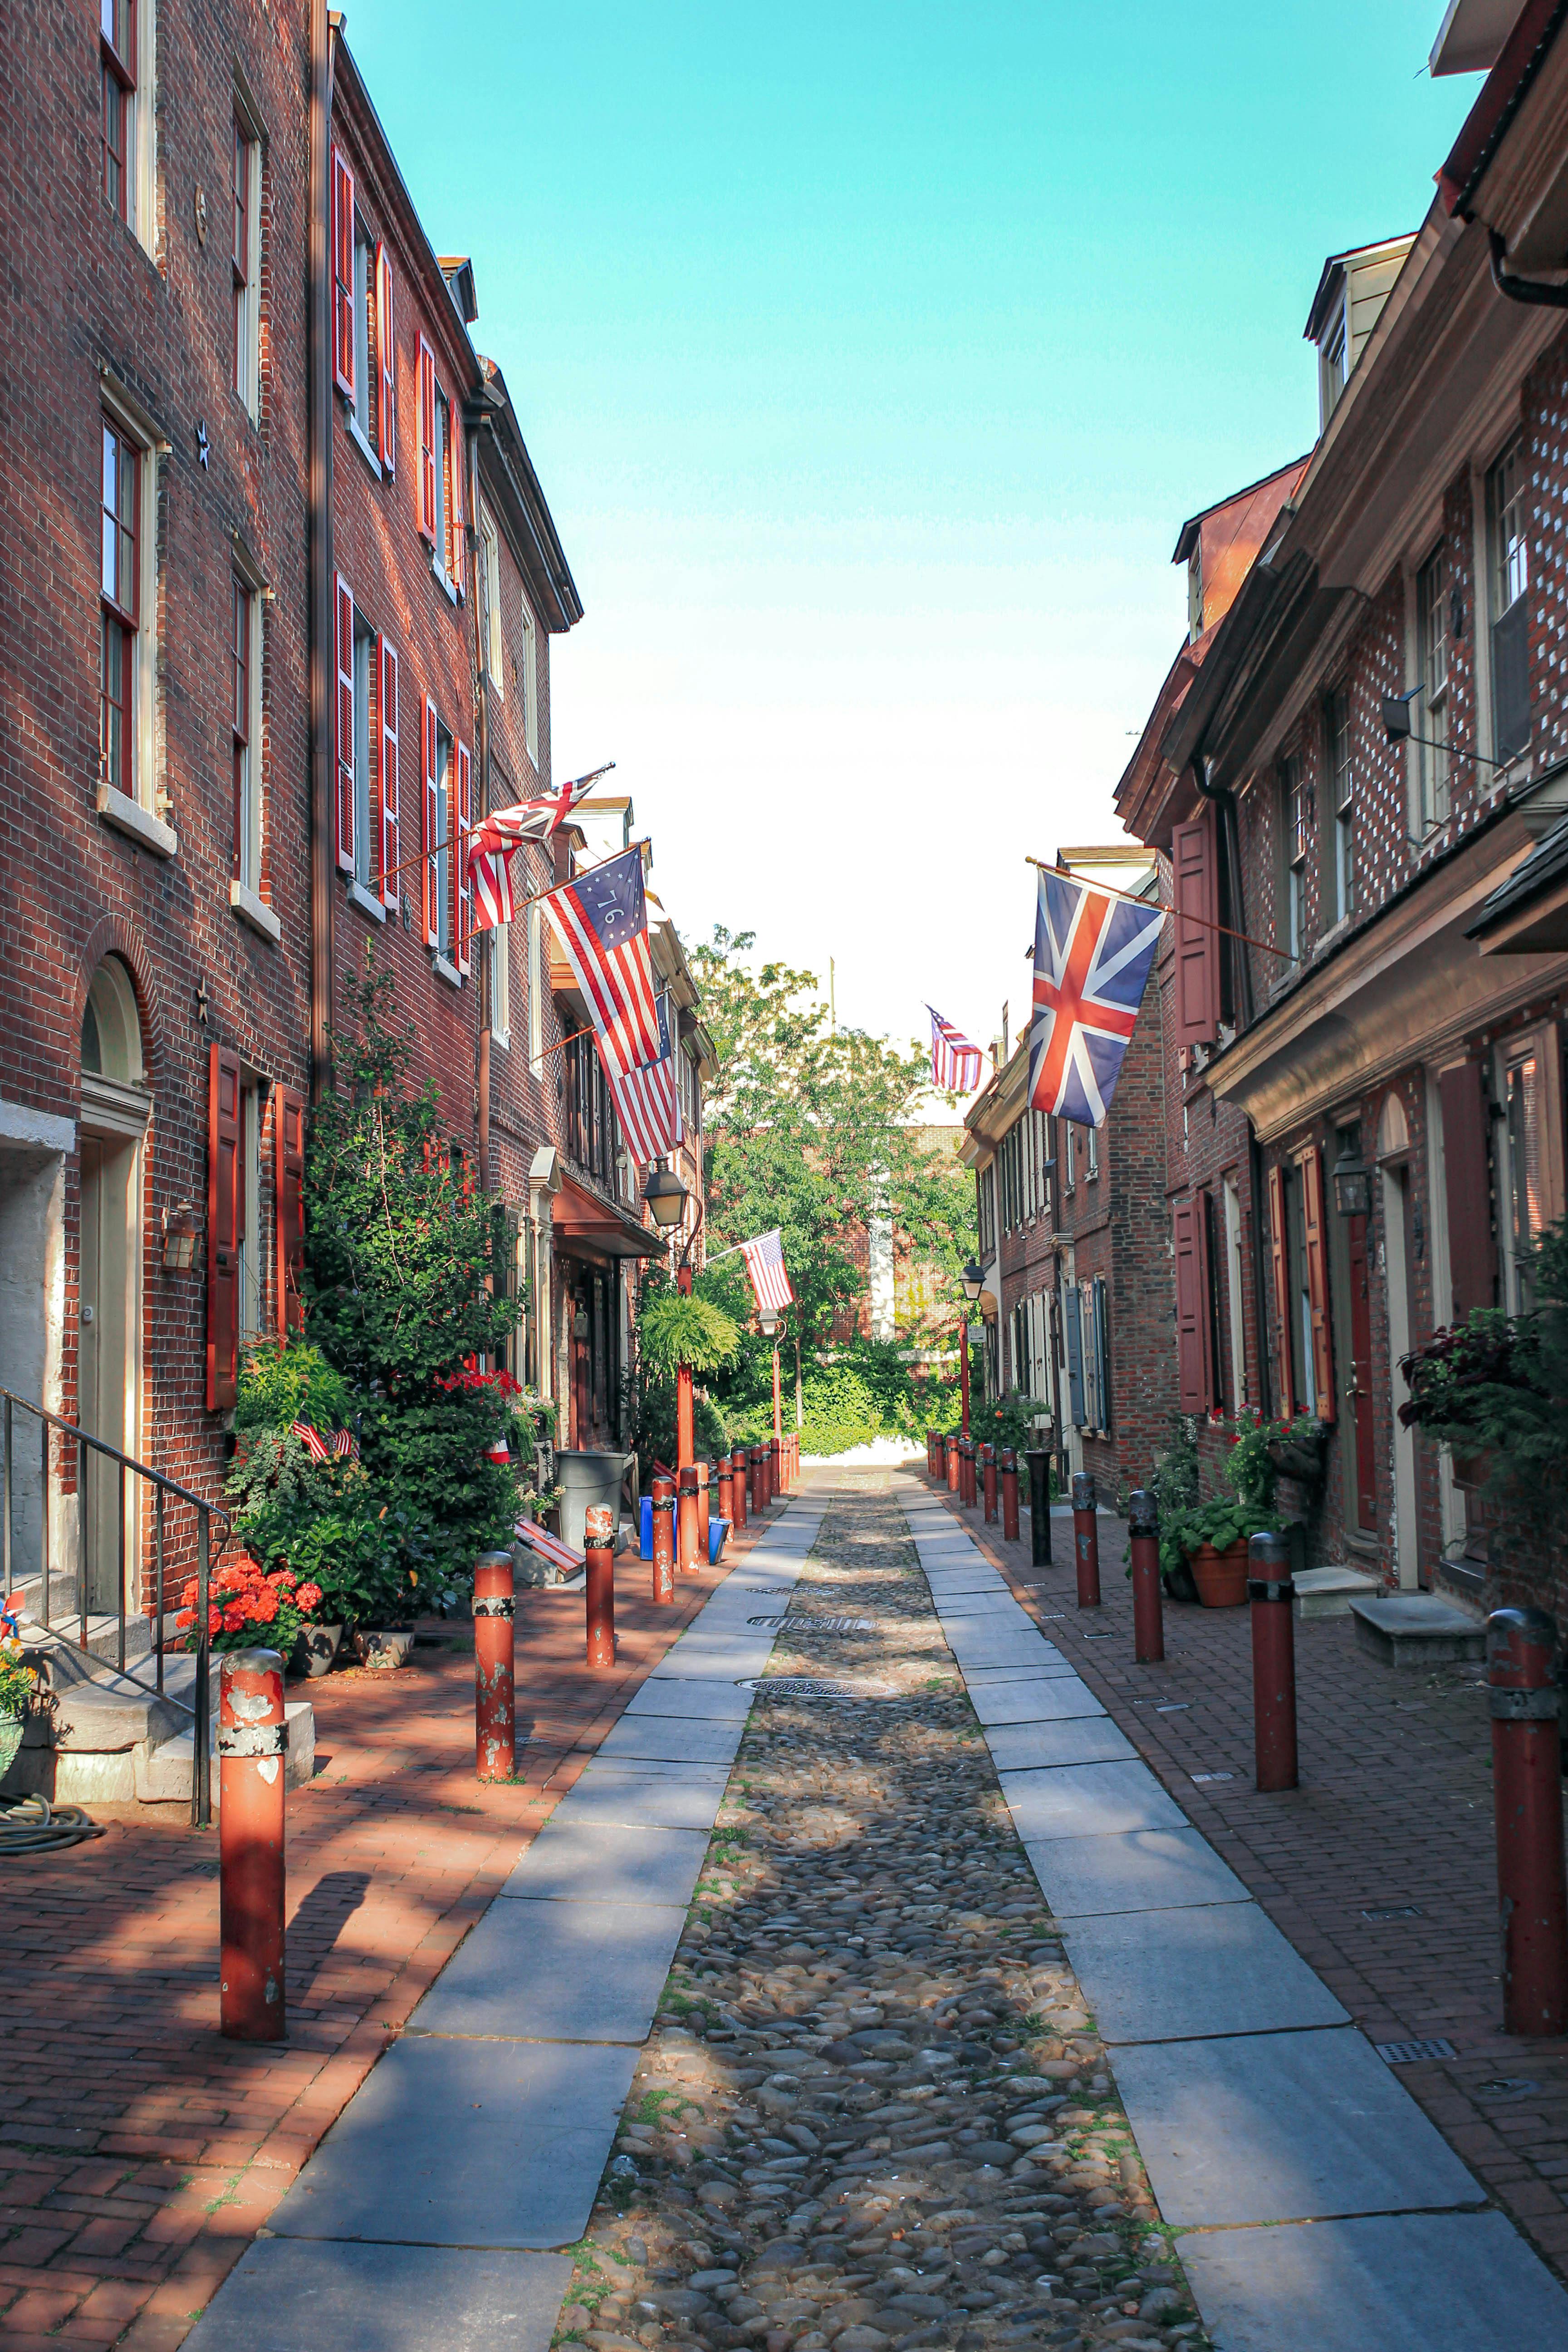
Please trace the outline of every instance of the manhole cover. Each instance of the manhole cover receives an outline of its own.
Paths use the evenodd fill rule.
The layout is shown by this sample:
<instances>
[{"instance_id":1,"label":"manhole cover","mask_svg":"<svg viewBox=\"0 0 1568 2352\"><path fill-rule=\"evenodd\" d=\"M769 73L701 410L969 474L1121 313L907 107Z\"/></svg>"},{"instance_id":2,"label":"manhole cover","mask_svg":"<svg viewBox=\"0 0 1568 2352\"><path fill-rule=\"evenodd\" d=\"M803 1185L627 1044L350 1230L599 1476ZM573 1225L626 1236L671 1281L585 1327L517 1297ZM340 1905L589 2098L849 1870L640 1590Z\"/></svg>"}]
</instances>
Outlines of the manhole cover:
<instances>
[{"instance_id":1,"label":"manhole cover","mask_svg":"<svg viewBox=\"0 0 1568 2352\"><path fill-rule=\"evenodd\" d=\"M816 1698L831 1699L882 1700L893 1698L896 1695L889 1687L875 1685L856 1685L837 1681L811 1677L779 1676L746 1678L739 1685L763 1698L798 1699Z\"/></svg>"},{"instance_id":2,"label":"manhole cover","mask_svg":"<svg viewBox=\"0 0 1568 2352\"><path fill-rule=\"evenodd\" d=\"M1454 2058L1458 2055L1456 2046L1445 2037L1394 2042L1374 2045L1377 2054L1392 2066L1428 2060Z\"/></svg>"},{"instance_id":3,"label":"manhole cover","mask_svg":"<svg viewBox=\"0 0 1568 2352\"><path fill-rule=\"evenodd\" d=\"M812 1633L832 1634L875 1632L873 1621L849 1616L785 1612L751 1617L747 1622L750 1625L771 1630L804 1633Z\"/></svg>"}]
</instances>

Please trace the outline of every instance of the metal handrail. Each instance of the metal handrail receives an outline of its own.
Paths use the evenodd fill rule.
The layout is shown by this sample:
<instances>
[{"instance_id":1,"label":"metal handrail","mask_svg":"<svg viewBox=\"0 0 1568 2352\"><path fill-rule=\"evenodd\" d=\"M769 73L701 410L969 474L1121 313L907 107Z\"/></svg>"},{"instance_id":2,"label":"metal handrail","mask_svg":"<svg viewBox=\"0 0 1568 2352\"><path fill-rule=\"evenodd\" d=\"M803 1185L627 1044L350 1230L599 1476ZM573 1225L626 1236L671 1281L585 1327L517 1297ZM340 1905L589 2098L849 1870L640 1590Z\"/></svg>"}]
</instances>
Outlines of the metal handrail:
<instances>
[{"instance_id":1,"label":"metal handrail","mask_svg":"<svg viewBox=\"0 0 1568 2352\"><path fill-rule=\"evenodd\" d=\"M88 1647L87 1462L89 1449L118 1465L118 1673L142 1689L148 1688L126 1660L127 1591L127 1472L148 1481L154 1493L155 1637L153 1644L154 1694L193 1718L192 1824L200 1828L210 1824L210 1645L208 1629L212 1520L217 1517L226 1536L232 1526L227 1512L58 1414L0 1386L4 1459L0 1470L0 1517L3 1521L4 1593L8 1601L16 1588L14 1526L15 1412L18 1406L39 1423L41 1478L39 1559L42 1626L53 1638L98 1666L103 1664ZM195 1685L190 1703L164 1691L164 1661L166 1506L171 1496L197 1513L197 1596ZM52 1622L50 1510L50 1431L58 1431L75 1444L83 1541L79 1549L77 1607L79 1632L76 1640Z\"/></svg>"}]
</instances>

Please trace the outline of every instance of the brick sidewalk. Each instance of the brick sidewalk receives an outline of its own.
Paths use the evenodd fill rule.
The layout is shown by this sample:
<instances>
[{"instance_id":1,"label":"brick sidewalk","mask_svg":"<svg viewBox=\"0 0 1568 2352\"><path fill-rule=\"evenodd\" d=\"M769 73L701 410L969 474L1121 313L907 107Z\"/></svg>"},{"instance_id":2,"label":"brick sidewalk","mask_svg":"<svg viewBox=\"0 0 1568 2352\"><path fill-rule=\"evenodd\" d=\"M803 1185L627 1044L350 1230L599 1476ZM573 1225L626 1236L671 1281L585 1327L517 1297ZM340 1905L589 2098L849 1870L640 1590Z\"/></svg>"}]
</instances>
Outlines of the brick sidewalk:
<instances>
[{"instance_id":1,"label":"brick sidewalk","mask_svg":"<svg viewBox=\"0 0 1568 2352\"><path fill-rule=\"evenodd\" d=\"M0 1864L0 2331L8 2352L124 2345L130 2352L172 2352L359 2084L639 1685L727 1570L679 1580L676 1608L655 1612L647 1566L623 1554L617 1575L618 1664L613 1675L584 1667L583 1594L533 1590L518 1595L518 1783L487 1788L474 1780L472 1635L415 1650L412 1668L395 1675L336 1675L309 1685L317 1716L317 1777L288 1799L289 2040L271 2048L227 2042L218 2035L216 1832L191 1831L182 1808L92 1807L108 1835L60 1854ZM731 1565L777 1514L732 1540Z\"/></svg>"},{"instance_id":2,"label":"brick sidewalk","mask_svg":"<svg viewBox=\"0 0 1568 2352\"><path fill-rule=\"evenodd\" d=\"M1211 1611L1165 1601L1165 1664L1135 1665L1122 1523L1100 1518L1101 1610L1078 1612L1070 1517L1052 1520L1052 1570L1030 1568L1027 1534L1015 1546L948 1497L948 1506L1071 1662L1163 1784L1373 2042L1444 2037L1456 2046L1455 2058L1400 2066L1400 2080L1559 2275L1568 2276L1568 2041L1512 2038L1500 2031L1489 1724L1479 1667L1395 1673L1359 1652L1348 1616L1296 1625L1300 1789L1262 1797L1254 1787L1250 1633L1247 1609Z\"/></svg>"}]
</instances>

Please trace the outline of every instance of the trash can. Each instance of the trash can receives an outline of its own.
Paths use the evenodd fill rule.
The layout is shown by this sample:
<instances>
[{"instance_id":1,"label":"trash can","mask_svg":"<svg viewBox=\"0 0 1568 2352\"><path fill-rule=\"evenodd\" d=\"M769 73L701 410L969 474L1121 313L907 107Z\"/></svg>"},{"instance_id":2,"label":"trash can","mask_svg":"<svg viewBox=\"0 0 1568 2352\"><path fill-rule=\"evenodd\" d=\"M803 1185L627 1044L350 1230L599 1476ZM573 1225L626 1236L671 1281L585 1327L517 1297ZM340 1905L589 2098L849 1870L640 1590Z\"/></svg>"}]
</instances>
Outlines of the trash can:
<instances>
[{"instance_id":1,"label":"trash can","mask_svg":"<svg viewBox=\"0 0 1568 2352\"><path fill-rule=\"evenodd\" d=\"M639 1557L647 1561L653 1559L652 1497L650 1494L640 1498Z\"/></svg>"},{"instance_id":2,"label":"trash can","mask_svg":"<svg viewBox=\"0 0 1568 2352\"><path fill-rule=\"evenodd\" d=\"M613 1545L618 1545L622 1507L622 1482L628 1457L623 1450L557 1450L555 1456L556 1482L561 1490L560 1521L562 1539L578 1550L584 1549L586 1509L599 1504L609 1507L613 1516Z\"/></svg>"},{"instance_id":3,"label":"trash can","mask_svg":"<svg viewBox=\"0 0 1568 2352\"><path fill-rule=\"evenodd\" d=\"M731 1524L730 1520L714 1514L710 1518L709 1541L710 1565L717 1565L721 1558L724 1542ZM649 1556L651 1556L651 1528L649 1541Z\"/></svg>"}]
</instances>

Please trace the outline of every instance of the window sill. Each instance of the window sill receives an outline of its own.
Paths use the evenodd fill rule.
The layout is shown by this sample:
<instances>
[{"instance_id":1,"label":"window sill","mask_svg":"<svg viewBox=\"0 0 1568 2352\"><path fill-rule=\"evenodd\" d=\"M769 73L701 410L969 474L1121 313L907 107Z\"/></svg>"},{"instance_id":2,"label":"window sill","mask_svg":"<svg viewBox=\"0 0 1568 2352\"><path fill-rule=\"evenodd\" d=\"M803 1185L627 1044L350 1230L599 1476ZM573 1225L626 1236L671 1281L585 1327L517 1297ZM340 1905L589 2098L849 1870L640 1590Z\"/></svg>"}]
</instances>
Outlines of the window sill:
<instances>
[{"instance_id":1,"label":"window sill","mask_svg":"<svg viewBox=\"0 0 1568 2352\"><path fill-rule=\"evenodd\" d=\"M492 1045L503 1051L510 1053L511 1043L510 1030L499 1028L492 1025L490 1032Z\"/></svg>"},{"instance_id":2,"label":"window sill","mask_svg":"<svg viewBox=\"0 0 1568 2352\"><path fill-rule=\"evenodd\" d=\"M463 985L463 977L444 954L437 951L432 953L432 967L435 972L455 988L460 989Z\"/></svg>"},{"instance_id":3,"label":"window sill","mask_svg":"<svg viewBox=\"0 0 1568 2352\"><path fill-rule=\"evenodd\" d=\"M368 918L378 923L384 923L387 910L382 901L355 878L349 878L346 887L346 896L348 902L356 908Z\"/></svg>"},{"instance_id":4,"label":"window sill","mask_svg":"<svg viewBox=\"0 0 1568 2352\"><path fill-rule=\"evenodd\" d=\"M365 435L352 404L345 396L343 402L345 428L351 440L354 443L375 478L380 481L384 478L384 467L377 454Z\"/></svg>"},{"instance_id":5,"label":"window sill","mask_svg":"<svg viewBox=\"0 0 1568 2352\"><path fill-rule=\"evenodd\" d=\"M273 911L258 896L239 881L231 879L229 889L230 905L237 917L258 933L275 944L280 940L281 927L279 920Z\"/></svg>"},{"instance_id":6,"label":"window sill","mask_svg":"<svg viewBox=\"0 0 1568 2352\"><path fill-rule=\"evenodd\" d=\"M458 600L457 587L433 546L430 551L430 564L433 575L443 589L448 599L455 607Z\"/></svg>"},{"instance_id":7,"label":"window sill","mask_svg":"<svg viewBox=\"0 0 1568 2352\"><path fill-rule=\"evenodd\" d=\"M179 842L175 830L116 787L100 782L97 793L97 810L103 821L142 846L163 857L172 858L179 854Z\"/></svg>"}]
</instances>

